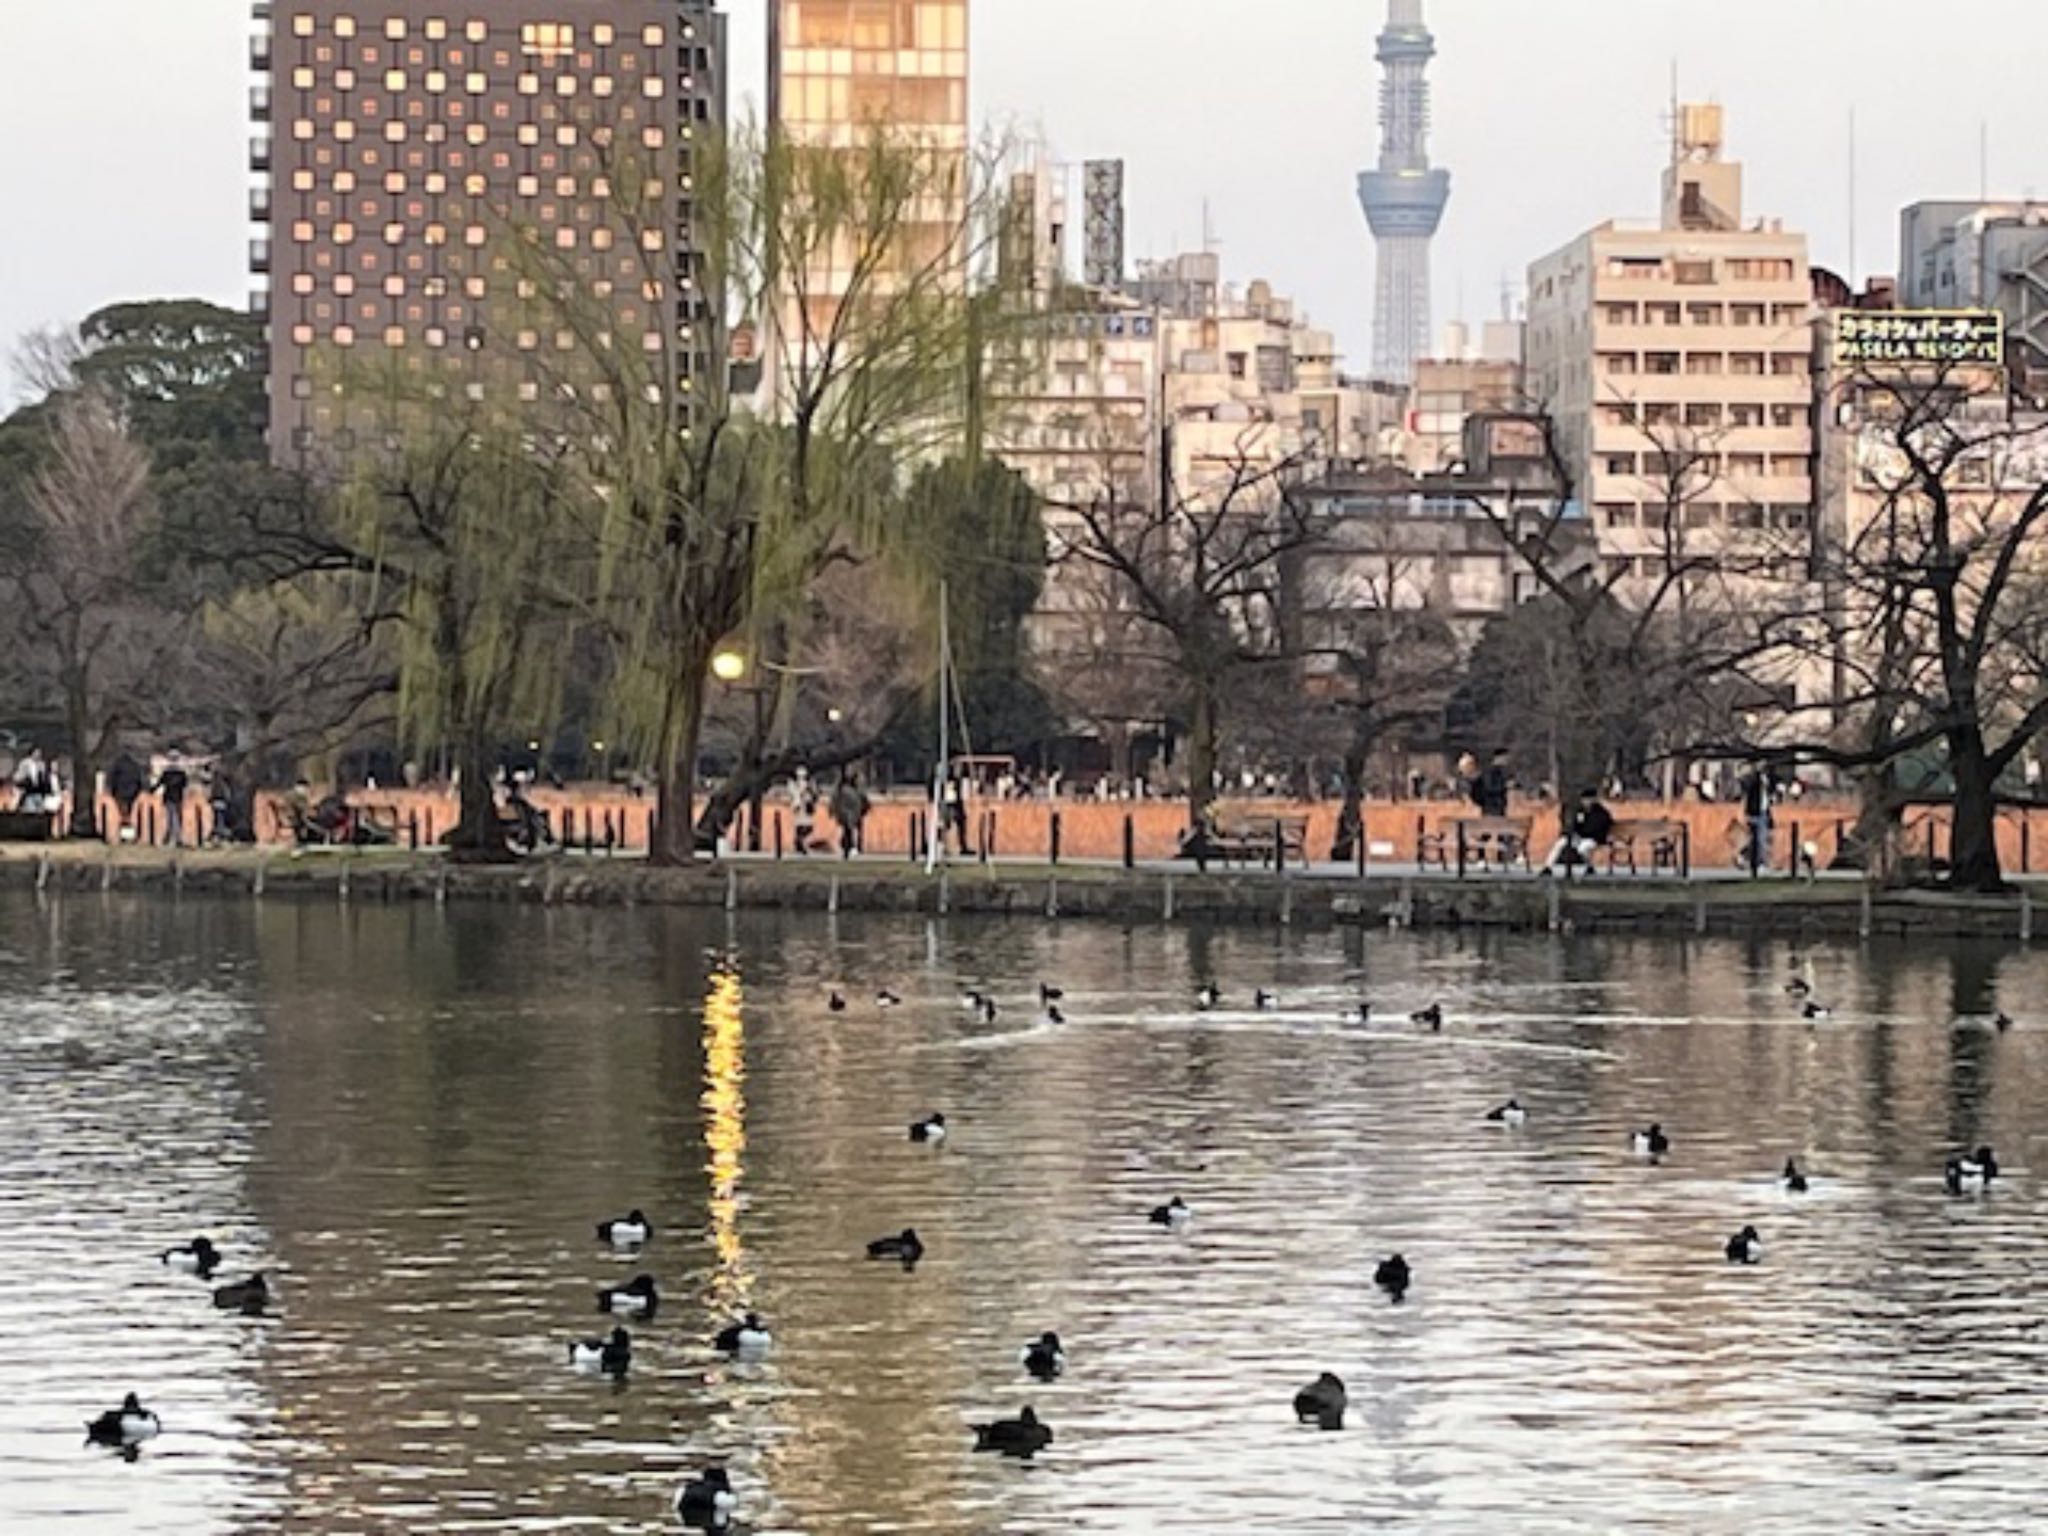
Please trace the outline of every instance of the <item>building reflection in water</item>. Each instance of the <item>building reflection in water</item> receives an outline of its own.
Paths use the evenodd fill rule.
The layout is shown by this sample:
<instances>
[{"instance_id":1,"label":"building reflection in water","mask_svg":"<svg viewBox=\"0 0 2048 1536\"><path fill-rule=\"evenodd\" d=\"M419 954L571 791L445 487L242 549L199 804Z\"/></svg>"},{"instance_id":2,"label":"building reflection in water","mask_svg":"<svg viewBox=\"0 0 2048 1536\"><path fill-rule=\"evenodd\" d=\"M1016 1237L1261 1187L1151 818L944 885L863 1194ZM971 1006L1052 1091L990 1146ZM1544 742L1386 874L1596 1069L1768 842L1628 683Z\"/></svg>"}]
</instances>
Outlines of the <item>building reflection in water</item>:
<instances>
[{"instance_id":1,"label":"building reflection in water","mask_svg":"<svg viewBox=\"0 0 2048 1536\"><path fill-rule=\"evenodd\" d=\"M709 1299L718 1315L743 1312L748 1308L753 1286L740 1229L746 1136L744 988L737 970L728 964L710 976L703 1017L704 1090L701 1096L710 1194L707 1211L718 1264L709 1284Z\"/></svg>"}]
</instances>

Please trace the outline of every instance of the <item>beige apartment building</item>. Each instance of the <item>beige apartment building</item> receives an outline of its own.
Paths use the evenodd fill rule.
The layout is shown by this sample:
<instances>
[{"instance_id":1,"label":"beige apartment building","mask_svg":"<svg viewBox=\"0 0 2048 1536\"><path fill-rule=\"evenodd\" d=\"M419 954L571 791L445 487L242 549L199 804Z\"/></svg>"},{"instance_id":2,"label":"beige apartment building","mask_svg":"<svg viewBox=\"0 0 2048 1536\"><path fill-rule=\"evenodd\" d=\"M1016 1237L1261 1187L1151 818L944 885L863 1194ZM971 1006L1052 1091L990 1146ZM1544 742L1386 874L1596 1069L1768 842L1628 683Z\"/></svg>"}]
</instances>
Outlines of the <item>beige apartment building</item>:
<instances>
[{"instance_id":1,"label":"beige apartment building","mask_svg":"<svg viewBox=\"0 0 2048 1536\"><path fill-rule=\"evenodd\" d=\"M1749 568L1792 579L1812 524L1814 450L1811 281L1806 239L1773 220L1744 221L1741 165L1724 158L1721 108L1691 105L1680 109L1671 163L1664 174L1661 218L1652 226L1605 222L1530 267L1526 383L1533 405L1550 413L1580 502L1590 510L1605 560L1646 578L1658 569L1675 537L1696 552L1702 539L1762 563Z\"/></svg>"},{"instance_id":2,"label":"beige apartment building","mask_svg":"<svg viewBox=\"0 0 2048 1536\"><path fill-rule=\"evenodd\" d=\"M488 7L437 0L283 0L255 5L251 218L268 232L251 241L256 310L268 320L271 451L281 463L349 449L374 408L336 395L334 379L387 365L437 376L432 388L460 388L471 401L541 402L562 375L554 356L574 340L535 321L506 247L512 236L545 243L555 264L614 314L621 343L674 359L673 387L686 406L724 362L719 314L702 287L693 189L697 155L723 119L724 19L708 0L494 0ZM659 203L624 207L610 184L622 157L632 157L665 192Z\"/></svg>"}]
</instances>

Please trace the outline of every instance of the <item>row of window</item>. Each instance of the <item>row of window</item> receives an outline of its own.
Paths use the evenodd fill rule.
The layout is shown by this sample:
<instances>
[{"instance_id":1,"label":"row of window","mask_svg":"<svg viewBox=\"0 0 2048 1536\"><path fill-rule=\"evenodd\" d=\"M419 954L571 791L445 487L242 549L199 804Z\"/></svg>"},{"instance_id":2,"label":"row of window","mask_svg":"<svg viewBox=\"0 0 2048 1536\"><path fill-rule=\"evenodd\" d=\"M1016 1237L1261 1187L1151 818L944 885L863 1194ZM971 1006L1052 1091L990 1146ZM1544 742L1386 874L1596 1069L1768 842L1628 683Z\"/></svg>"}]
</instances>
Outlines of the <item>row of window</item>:
<instances>
[{"instance_id":1,"label":"row of window","mask_svg":"<svg viewBox=\"0 0 2048 1536\"><path fill-rule=\"evenodd\" d=\"M1600 468L1606 475L1632 477L1661 481L1675 475L1689 482L1722 476L1757 477L1806 477L1811 464L1807 455L1770 455L1743 453L1682 452L1672 461L1657 451L1640 454L1603 452L1598 456Z\"/></svg>"},{"instance_id":2,"label":"row of window","mask_svg":"<svg viewBox=\"0 0 2048 1536\"><path fill-rule=\"evenodd\" d=\"M1710 258L1676 258L1649 255L1641 256L1612 255L1607 258L1604 269L1606 277L1631 281L1666 281L1687 286L1708 286L1724 280L1734 282L1791 282L1798 276L1796 264L1791 258L1729 258L1718 261Z\"/></svg>"},{"instance_id":3,"label":"row of window","mask_svg":"<svg viewBox=\"0 0 2048 1536\"><path fill-rule=\"evenodd\" d=\"M399 247L416 238L429 247L444 246L457 236L469 247L482 247L491 238L486 227L477 223L454 228L439 221L413 227L396 220L384 225L380 235L387 246ZM304 246L323 240L339 247L355 244L361 233L350 221L340 221L322 230L311 220L294 220L289 230L292 243ZM573 224L554 224L550 238L557 249L575 249L585 240ZM648 252L665 250L669 240L665 232L657 227L640 230L637 243ZM609 251L617 240L611 228L601 225L589 231L588 244L593 251ZM555 213L550 205L542 205L542 220L551 221ZM586 204L576 211L587 223L593 212Z\"/></svg>"},{"instance_id":4,"label":"row of window","mask_svg":"<svg viewBox=\"0 0 2048 1536\"><path fill-rule=\"evenodd\" d=\"M1683 404L1672 402L1621 402L1604 404L1598 408L1599 425L1617 427L1664 426L1746 429L1765 427L1766 423L1775 428L1805 428L1809 423L1809 409L1803 405L1768 405L1752 402L1691 402Z\"/></svg>"},{"instance_id":5,"label":"row of window","mask_svg":"<svg viewBox=\"0 0 2048 1536\"><path fill-rule=\"evenodd\" d=\"M1807 324L1811 318L1809 308L1802 304L1641 302L1608 302L1598 305L1598 317L1602 324L1621 326L1676 326L1680 325L1753 327L1768 324L1791 326Z\"/></svg>"},{"instance_id":6,"label":"row of window","mask_svg":"<svg viewBox=\"0 0 2048 1536\"><path fill-rule=\"evenodd\" d=\"M540 56L574 51L578 29L572 23L529 20L521 25L522 49ZM344 14L333 18L331 35L344 40L363 35L375 36L379 29L386 40L401 41L413 34L411 22L400 16L386 17L381 24L369 22L367 33L357 17ZM445 41L456 34L452 23L444 18L429 18L419 23L418 34L430 41ZM590 28L590 40L597 47L610 47L618 40L618 30L613 23L598 22ZM489 22L471 17L462 24L461 35L472 43L485 42L491 34ZM302 12L291 17L291 35L305 39L318 33L318 18ZM640 41L650 47L662 47L666 36L664 25L652 22L641 29ZM683 36L694 36L694 29L686 25L682 29Z\"/></svg>"},{"instance_id":7,"label":"row of window","mask_svg":"<svg viewBox=\"0 0 2048 1536\"><path fill-rule=\"evenodd\" d=\"M1595 356L1599 372L1606 375L1716 376L1724 373L1731 376L1801 376L1810 372L1811 358L1807 351L1770 353L1748 352L1653 352L1643 353L1603 351Z\"/></svg>"}]
</instances>

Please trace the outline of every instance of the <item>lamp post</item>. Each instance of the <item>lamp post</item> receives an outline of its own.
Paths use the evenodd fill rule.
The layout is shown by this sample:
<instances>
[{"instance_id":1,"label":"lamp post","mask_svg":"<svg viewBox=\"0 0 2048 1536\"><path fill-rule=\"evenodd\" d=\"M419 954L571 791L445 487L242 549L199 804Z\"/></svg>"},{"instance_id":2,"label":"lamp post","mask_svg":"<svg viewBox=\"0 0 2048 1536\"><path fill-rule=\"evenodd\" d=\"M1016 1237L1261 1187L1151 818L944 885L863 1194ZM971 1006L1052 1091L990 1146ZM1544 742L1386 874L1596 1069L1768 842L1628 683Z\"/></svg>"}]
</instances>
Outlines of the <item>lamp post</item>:
<instances>
[{"instance_id":1,"label":"lamp post","mask_svg":"<svg viewBox=\"0 0 2048 1536\"><path fill-rule=\"evenodd\" d=\"M763 792L759 771L765 738L765 687L759 683L743 682L749 672L749 658L736 647L726 647L715 653L711 663L713 675L730 691L744 692L751 697L753 708L753 731L742 759L742 766L754 776L749 800L747 846L750 853L762 852L761 828Z\"/></svg>"}]
</instances>

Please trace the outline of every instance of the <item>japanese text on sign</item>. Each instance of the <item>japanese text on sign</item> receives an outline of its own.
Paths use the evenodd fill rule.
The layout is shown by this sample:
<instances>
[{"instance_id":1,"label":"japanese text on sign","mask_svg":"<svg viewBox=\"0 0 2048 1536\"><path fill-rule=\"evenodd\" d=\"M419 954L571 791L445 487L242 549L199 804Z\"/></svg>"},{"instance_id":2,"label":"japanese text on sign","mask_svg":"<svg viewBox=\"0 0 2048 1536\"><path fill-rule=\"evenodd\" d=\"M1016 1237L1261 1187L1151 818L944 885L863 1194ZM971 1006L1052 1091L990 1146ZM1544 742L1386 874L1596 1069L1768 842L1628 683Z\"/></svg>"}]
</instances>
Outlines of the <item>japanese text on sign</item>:
<instances>
[{"instance_id":1,"label":"japanese text on sign","mask_svg":"<svg viewBox=\"0 0 2048 1536\"><path fill-rule=\"evenodd\" d=\"M1838 364L1958 364L2000 366L2004 359L2004 320L1997 311L1897 311L1889 312L1843 312L1836 316L1835 357Z\"/></svg>"}]
</instances>

